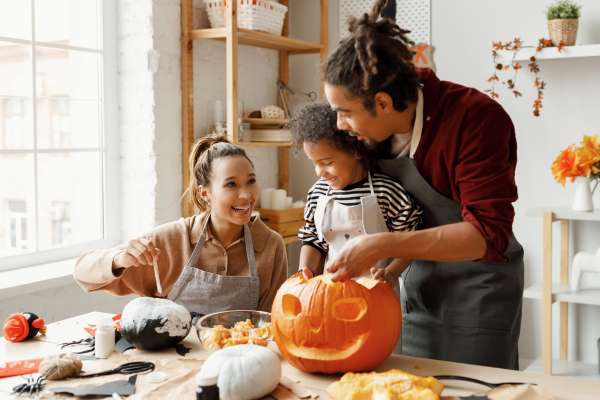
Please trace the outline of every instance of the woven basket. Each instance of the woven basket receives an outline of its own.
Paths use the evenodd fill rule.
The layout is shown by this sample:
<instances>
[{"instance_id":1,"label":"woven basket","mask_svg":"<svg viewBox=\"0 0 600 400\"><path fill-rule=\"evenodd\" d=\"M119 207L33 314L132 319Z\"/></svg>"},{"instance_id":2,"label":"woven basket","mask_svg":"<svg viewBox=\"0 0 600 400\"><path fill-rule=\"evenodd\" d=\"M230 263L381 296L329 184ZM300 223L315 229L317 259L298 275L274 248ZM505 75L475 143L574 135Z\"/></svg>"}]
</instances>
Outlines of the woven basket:
<instances>
[{"instance_id":1,"label":"woven basket","mask_svg":"<svg viewBox=\"0 0 600 400\"><path fill-rule=\"evenodd\" d=\"M562 41L564 45L569 46L574 45L576 41L577 32L578 28L578 19L555 19L553 20L548 20L548 26L550 38L554 46L558 46L561 41Z\"/></svg>"},{"instance_id":2,"label":"woven basket","mask_svg":"<svg viewBox=\"0 0 600 400\"><path fill-rule=\"evenodd\" d=\"M239 28L261 31L272 33L277 35L281 35L287 7L275 1L267 0L238 0L238 24ZM225 27L225 16L226 0L204 0L211 27L216 28Z\"/></svg>"}]
</instances>

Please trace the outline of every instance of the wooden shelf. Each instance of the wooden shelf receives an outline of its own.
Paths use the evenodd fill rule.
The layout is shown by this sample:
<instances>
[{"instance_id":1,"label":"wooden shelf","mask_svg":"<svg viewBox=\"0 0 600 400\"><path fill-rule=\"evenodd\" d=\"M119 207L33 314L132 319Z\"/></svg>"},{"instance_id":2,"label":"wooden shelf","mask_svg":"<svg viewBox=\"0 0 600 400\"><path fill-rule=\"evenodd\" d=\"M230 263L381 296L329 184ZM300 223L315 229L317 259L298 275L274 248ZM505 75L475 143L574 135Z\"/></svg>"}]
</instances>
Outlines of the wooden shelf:
<instances>
[{"instance_id":1,"label":"wooden shelf","mask_svg":"<svg viewBox=\"0 0 600 400\"><path fill-rule=\"evenodd\" d=\"M289 142L260 142L256 141L254 142L236 142L234 143L244 147L289 147L293 146L293 143Z\"/></svg>"},{"instance_id":2,"label":"wooden shelf","mask_svg":"<svg viewBox=\"0 0 600 400\"><path fill-rule=\"evenodd\" d=\"M581 58L600 57L600 44L590 44L586 45L579 45L563 47L562 51L559 52L557 47L550 47L542 49L536 56L536 47L522 47L517 53L514 60L517 61L528 61L533 54L538 61L545 60L553 60L566 59ZM510 60L513 55L513 51L500 51L499 54L505 60Z\"/></svg>"},{"instance_id":3,"label":"wooden shelf","mask_svg":"<svg viewBox=\"0 0 600 400\"><path fill-rule=\"evenodd\" d=\"M314 43L291 38L279 35L239 28L238 31L238 40L239 44L249 45L259 47L272 49L282 51L286 51L292 54L303 54L320 53L324 46L319 43ZM226 37L226 28L211 28L209 29L199 29L191 31L191 38L195 40L211 39L224 41Z\"/></svg>"},{"instance_id":4,"label":"wooden shelf","mask_svg":"<svg viewBox=\"0 0 600 400\"><path fill-rule=\"evenodd\" d=\"M555 220L568 220L591 221L600 221L600 210L596 210L591 212L586 212L574 211L567 207L548 207L544 208L535 208L527 210L526 215L533 217L543 217L545 212L552 212Z\"/></svg>"},{"instance_id":5,"label":"wooden shelf","mask_svg":"<svg viewBox=\"0 0 600 400\"><path fill-rule=\"evenodd\" d=\"M286 118L282 119L260 118L254 118L244 117L246 118L242 118L242 122L246 122L249 123L254 126L284 126L288 124L289 120Z\"/></svg>"},{"instance_id":6,"label":"wooden shelf","mask_svg":"<svg viewBox=\"0 0 600 400\"><path fill-rule=\"evenodd\" d=\"M552 302L554 303L559 302L592 305L600 305L600 289L581 289L575 292L572 291L568 285L558 283L554 283L552 290ZM524 290L523 297L529 299L542 300L542 289L541 285L532 285Z\"/></svg>"}]
</instances>

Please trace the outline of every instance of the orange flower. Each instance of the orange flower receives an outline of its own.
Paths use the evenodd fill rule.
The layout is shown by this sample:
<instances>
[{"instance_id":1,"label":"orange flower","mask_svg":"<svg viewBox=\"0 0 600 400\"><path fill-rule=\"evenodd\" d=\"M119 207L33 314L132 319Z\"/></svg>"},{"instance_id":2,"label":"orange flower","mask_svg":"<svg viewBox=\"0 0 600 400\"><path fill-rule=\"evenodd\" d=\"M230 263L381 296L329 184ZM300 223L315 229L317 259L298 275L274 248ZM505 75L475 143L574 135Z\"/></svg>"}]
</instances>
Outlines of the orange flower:
<instances>
[{"instance_id":1,"label":"orange flower","mask_svg":"<svg viewBox=\"0 0 600 400\"><path fill-rule=\"evenodd\" d=\"M579 176L585 176L600 179L600 136L594 135L592 136L584 136L579 146L571 145L559 153L559 154L552 164L551 169L553 175L556 180L564 186L567 177L572 181Z\"/></svg>"}]
</instances>

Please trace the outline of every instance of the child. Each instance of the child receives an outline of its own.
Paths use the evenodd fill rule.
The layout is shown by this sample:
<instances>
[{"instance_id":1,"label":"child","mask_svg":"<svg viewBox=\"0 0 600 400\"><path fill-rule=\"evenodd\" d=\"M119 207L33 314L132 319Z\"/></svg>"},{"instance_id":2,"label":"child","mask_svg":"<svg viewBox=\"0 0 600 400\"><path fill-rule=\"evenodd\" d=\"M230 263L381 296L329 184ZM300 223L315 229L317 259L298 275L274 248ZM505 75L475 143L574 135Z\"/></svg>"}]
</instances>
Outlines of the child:
<instances>
[{"instance_id":1,"label":"child","mask_svg":"<svg viewBox=\"0 0 600 400\"><path fill-rule=\"evenodd\" d=\"M304 214L305 224L299 231L299 238L303 243L300 254L300 269L308 268L313 275L322 273L326 257L333 259L349 239L362 234L389 231L415 230L421 221L421 210L401 185L389 176L370 170L366 155L367 151L363 144L355 138L337 129L336 124L336 114L329 105L312 103L301 109L290 123L295 142L302 145L307 156L313 163L319 180L309 190ZM384 279L396 286L397 278L407 264L404 260L395 260L388 265L381 263L370 270L375 279Z\"/></svg>"},{"instance_id":2,"label":"child","mask_svg":"<svg viewBox=\"0 0 600 400\"><path fill-rule=\"evenodd\" d=\"M242 148L229 143L225 138L202 137L194 146L190 155L190 184L185 193L202 213L159 226L145 237L134 239L123 245L109 249L92 251L80 257L75 266L74 276L79 285L86 291L106 290L116 295L137 294L147 296L158 296L153 269L153 258L157 257L164 294L170 299L185 306L191 311L202 314L232 309L256 309L269 311L276 292L287 276L287 257L283 240L280 235L270 229L257 217L251 218L258 191L253 164Z\"/></svg>"}]
</instances>

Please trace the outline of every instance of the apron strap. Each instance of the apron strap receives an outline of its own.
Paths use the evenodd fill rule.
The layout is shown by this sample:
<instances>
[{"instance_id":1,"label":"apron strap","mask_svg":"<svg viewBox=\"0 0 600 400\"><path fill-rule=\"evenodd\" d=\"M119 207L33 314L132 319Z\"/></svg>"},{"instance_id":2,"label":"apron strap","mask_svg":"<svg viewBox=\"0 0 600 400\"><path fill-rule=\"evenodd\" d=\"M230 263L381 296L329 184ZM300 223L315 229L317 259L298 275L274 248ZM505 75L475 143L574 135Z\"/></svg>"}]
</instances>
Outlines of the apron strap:
<instances>
[{"instance_id":1,"label":"apron strap","mask_svg":"<svg viewBox=\"0 0 600 400\"><path fill-rule=\"evenodd\" d=\"M424 100L422 90L420 87L418 90L418 98L416 110L415 120L411 137L411 141L409 149L409 157L414 159L414 155L418 147L422 133L423 123L423 116Z\"/></svg>"},{"instance_id":2,"label":"apron strap","mask_svg":"<svg viewBox=\"0 0 600 400\"><path fill-rule=\"evenodd\" d=\"M250 276L254 277L258 276L255 256L253 242L251 232L248 224L245 224L243 230L244 228L244 240L248 264L249 266Z\"/></svg>"},{"instance_id":3,"label":"apron strap","mask_svg":"<svg viewBox=\"0 0 600 400\"><path fill-rule=\"evenodd\" d=\"M204 244L205 240L204 234L202 234L194 247L193 251L186 265L192 266L192 267L196 265L199 259L202 248Z\"/></svg>"},{"instance_id":4,"label":"apron strap","mask_svg":"<svg viewBox=\"0 0 600 400\"><path fill-rule=\"evenodd\" d=\"M254 277L258 276L255 256L253 242L251 233L248 224L245 224L243 229L244 235L244 241L250 276ZM196 265L199 259L201 251L205 241L205 237L203 233L194 247L193 251L186 265L192 266L192 267ZM206 230L208 223L205 227Z\"/></svg>"},{"instance_id":5,"label":"apron strap","mask_svg":"<svg viewBox=\"0 0 600 400\"><path fill-rule=\"evenodd\" d=\"M368 174L368 181L370 189L371 195L375 195L374 189L373 187L371 174L369 169Z\"/></svg>"}]
</instances>

